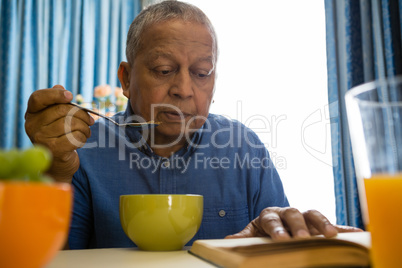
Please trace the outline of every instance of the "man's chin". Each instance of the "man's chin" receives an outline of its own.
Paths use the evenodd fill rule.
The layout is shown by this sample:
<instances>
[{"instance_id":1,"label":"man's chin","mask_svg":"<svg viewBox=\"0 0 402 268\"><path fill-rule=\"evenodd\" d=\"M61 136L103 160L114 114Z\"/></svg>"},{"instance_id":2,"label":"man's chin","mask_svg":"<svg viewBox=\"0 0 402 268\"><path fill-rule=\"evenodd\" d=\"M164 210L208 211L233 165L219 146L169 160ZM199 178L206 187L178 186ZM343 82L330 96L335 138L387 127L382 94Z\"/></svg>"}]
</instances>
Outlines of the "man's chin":
<instances>
[{"instance_id":1,"label":"man's chin","mask_svg":"<svg viewBox=\"0 0 402 268\"><path fill-rule=\"evenodd\" d=\"M169 124L163 124L162 122L162 124L156 127L154 132L156 141L157 140L162 139L170 140L171 141L176 140L179 142L184 140L182 139L186 139L190 140L193 134L196 130L183 128Z\"/></svg>"}]
</instances>

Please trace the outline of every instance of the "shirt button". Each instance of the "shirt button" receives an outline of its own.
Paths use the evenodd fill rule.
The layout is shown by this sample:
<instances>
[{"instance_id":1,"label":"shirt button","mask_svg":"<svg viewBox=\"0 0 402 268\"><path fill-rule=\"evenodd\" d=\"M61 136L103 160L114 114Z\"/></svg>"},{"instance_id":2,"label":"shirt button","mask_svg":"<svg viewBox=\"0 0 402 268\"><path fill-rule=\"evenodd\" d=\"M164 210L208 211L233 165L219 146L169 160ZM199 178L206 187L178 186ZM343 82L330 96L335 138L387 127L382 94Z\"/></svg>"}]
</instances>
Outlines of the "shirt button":
<instances>
[{"instance_id":1,"label":"shirt button","mask_svg":"<svg viewBox=\"0 0 402 268\"><path fill-rule=\"evenodd\" d=\"M227 214L226 213L224 210L220 210L219 212L219 216L222 217L223 217Z\"/></svg>"},{"instance_id":2,"label":"shirt button","mask_svg":"<svg viewBox=\"0 0 402 268\"><path fill-rule=\"evenodd\" d=\"M170 162L169 161L165 161L163 164L164 167L167 168L170 166Z\"/></svg>"}]
</instances>

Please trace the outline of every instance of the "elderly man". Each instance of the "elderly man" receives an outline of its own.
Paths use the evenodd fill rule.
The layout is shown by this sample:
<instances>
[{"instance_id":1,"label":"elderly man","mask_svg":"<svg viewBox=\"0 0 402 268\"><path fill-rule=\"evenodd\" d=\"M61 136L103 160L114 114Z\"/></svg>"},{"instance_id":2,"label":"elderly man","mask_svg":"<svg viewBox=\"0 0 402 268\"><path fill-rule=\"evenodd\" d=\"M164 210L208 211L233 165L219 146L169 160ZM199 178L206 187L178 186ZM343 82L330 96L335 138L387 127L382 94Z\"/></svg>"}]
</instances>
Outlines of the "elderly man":
<instances>
[{"instance_id":1,"label":"elderly man","mask_svg":"<svg viewBox=\"0 0 402 268\"><path fill-rule=\"evenodd\" d=\"M278 173L270 160L268 152L256 135L240 123L208 112L214 92L217 56L217 41L213 26L202 11L191 5L174 1L167 1L149 7L140 13L133 22L128 33L126 54L128 61L120 64L118 74L124 93L129 99L127 111L114 117L118 121L159 121L159 126L138 128L116 126L107 121L101 120L95 122L86 112L73 110L68 103L74 97L61 86L34 92L29 101L26 116L26 130L33 143L45 144L54 153L54 161L49 173L58 181L71 181L75 188L73 217L69 238L70 248L116 247L135 246L124 234L120 225L118 204L120 194L162 193L199 194L204 195L204 215L201 227L194 239L257 236L268 235L278 240L320 233L333 237L339 230L344 231L351 229L331 225L322 214L314 210L303 213L289 207Z\"/></svg>"}]
</instances>

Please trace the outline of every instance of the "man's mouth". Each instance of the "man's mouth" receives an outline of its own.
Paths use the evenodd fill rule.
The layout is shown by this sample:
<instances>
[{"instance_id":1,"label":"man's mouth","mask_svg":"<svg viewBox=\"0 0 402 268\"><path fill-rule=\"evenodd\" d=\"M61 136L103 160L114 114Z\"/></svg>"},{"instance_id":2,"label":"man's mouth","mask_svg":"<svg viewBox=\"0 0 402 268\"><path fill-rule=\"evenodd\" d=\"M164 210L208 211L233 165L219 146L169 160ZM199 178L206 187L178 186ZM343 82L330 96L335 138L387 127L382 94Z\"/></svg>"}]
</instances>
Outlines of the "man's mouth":
<instances>
[{"instance_id":1,"label":"man's mouth","mask_svg":"<svg viewBox=\"0 0 402 268\"><path fill-rule=\"evenodd\" d=\"M173 111L163 111L162 114L169 120L176 121L180 121L185 119L191 115L183 112Z\"/></svg>"}]
</instances>

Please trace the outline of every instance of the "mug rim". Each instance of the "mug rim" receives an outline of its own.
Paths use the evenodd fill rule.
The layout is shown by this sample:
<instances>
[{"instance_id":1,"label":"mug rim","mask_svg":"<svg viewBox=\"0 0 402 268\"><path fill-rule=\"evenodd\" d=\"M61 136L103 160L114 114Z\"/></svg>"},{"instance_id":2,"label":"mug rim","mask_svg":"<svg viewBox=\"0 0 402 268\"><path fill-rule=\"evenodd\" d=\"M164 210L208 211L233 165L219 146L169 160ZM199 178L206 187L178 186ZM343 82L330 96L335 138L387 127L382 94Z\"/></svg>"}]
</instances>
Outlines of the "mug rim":
<instances>
[{"instance_id":1,"label":"mug rim","mask_svg":"<svg viewBox=\"0 0 402 268\"><path fill-rule=\"evenodd\" d=\"M177 196L190 197L194 196L195 197L203 197L203 195L197 194L123 194L125 195L120 195L120 197L126 197L133 196L133 197L137 196L141 196L158 197Z\"/></svg>"}]
</instances>

